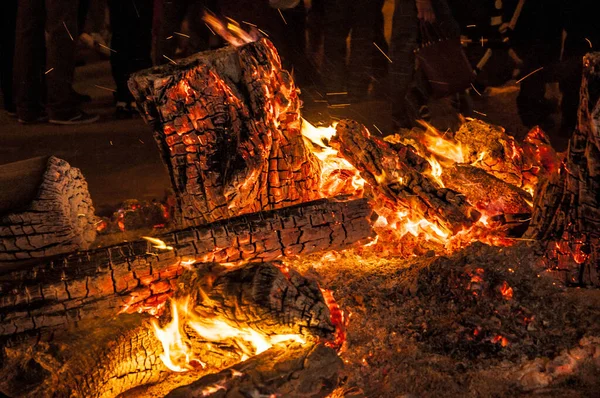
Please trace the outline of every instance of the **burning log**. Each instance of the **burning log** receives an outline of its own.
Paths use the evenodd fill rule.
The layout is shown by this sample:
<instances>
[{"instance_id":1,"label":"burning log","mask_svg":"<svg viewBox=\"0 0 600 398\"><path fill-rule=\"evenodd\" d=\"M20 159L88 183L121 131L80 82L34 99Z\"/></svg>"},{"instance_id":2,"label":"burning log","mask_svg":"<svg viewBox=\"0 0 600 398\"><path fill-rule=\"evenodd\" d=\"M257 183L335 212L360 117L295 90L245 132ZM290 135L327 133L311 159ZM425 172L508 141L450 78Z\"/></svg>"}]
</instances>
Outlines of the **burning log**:
<instances>
[{"instance_id":1,"label":"burning log","mask_svg":"<svg viewBox=\"0 0 600 398\"><path fill-rule=\"evenodd\" d=\"M547 252L548 267L563 271L567 283L600 285L600 141L597 134L600 129L599 113L600 105L600 53L590 53L583 58L583 76L580 94L579 123L569 143L566 158L556 173L541 185L537 193L532 220L526 237L548 241Z\"/></svg>"},{"instance_id":2,"label":"burning log","mask_svg":"<svg viewBox=\"0 0 600 398\"><path fill-rule=\"evenodd\" d=\"M2 189L0 193L0 263L12 261L50 256L88 248L95 238L96 234L94 210L86 182L79 169L70 166L66 161L52 156L36 158L0 166L0 185Z\"/></svg>"},{"instance_id":3,"label":"burning log","mask_svg":"<svg viewBox=\"0 0 600 398\"><path fill-rule=\"evenodd\" d=\"M505 214L527 214L532 211L528 203L533 198L528 193L489 174L482 169L470 165L456 164L452 167L444 169L441 178L447 188L452 189L465 195L468 201L480 210L488 215Z\"/></svg>"},{"instance_id":4,"label":"burning log","mask_svg":"<svg viewBox=\"0 0 600 398\"><path fill-rule=\"evenodd\" d=\"M317 336L333 341L341 325L335 325L325 299L316 282L305 279L294 271L285 272L271 264L256 264L231 271L220 265L185 274L179 282L178 296L190 297L184 303L178 298L170 311L165 311L154 325L147 317L137 314L121 314L86 322L83 327L45 335L40 339L27 339L23 343L6 345L2 354L2 372L4 376L0 386L2 392L14 396L35 396L73 392L89 397L116 396L136 387L165 380L172 371L189 372L197 378L210 372L216 372L243 359L244 354L253 355L259 350L264 350L276 342L292 339L303 341ZM333 350L317 348L327 366L332 366L337 363L331 357ZM311 349L305 351L295 346L290 355L295 358L299 350L310 358ZM180 381L168 380L176 386Z\"/></svg>"},{"instance_id":5,"label":"burning log","mask_svg":"<svg viewBox=\"0 0 600 398\"><path fill-rule=\"evenodd\" d=\"M288 346L278 345L263 353L219 373L206 376L187 386L177 388L167 395L168 398L193 397L199 396L208 397L260 396L304 397L325 397L333 391L338 384L338 374L342 366L342 361L331 348L321 345L303 346L299 344L294 344Z\"/></svg>"},{"instance_id":6,"label":"burning log","mask_svg":"<svg viewBox=\"0 0 600 398\"><path fill-rule=\"evenodd\" d=\"M428 221L436 225L448 234L457 232L470 226L481 216L463 197L453 190L442 188L423 173L431 169L427 161L416 154L410 148L398 143L392 145L371 135L365 127L354 121L344 120L336 126L336 134L330 141L331 145L354 166L359 170L361 176L370 186L373 200L381 214L405 212Z\"/></svg>"},{"instance_id":7,"label":"burning log","mask_svg":"<svg viewBox=\"0 0 600 398\"><path fill-rule=\"evenodd\" d=\"M186 226L202 224L253 212L279 208L319 198L319 166L317 160L305 147L301 133L300 103L297 90L290 74L282 69L279 57L271 42L264 38L238 47L232 46L214 51L201 53L171 65L146 70L133 75L129 84L145 119L155 129L155 137L167 165L182 214L182 224Z\"/></svg>"},{"instance_id":8,"label":"burning log","mask_svg":"<svg viewBox=\"0 0 600 398\"><path fill-rule=\"evenodd\" d=\"M529 187L527 179L523 175L523 171L526 167L523 156L523 151L514 138L508 135L503 128L475 119L464 123L456 133L454 139L464 147L464 163L468 163L484 170L488 173L509 184L524 189Z\"/></svg>"},{"instance_id":9,"label":"burning log","mask_svg":"<svg viewBox=\"0 0 600 398\"><path fill-rule=\"evenodd\" d=\"M145 240L74 254L25 269L7 270L0 276L0 336L11 336L24 332L42 332L77 324L85 320L112 316L119 311L155 308L173 293L178 278L186 267L206 262L231 263L270 261L279 257L306 254L322 250L339 250L372 237L373 232L368 218L372 213L366 199L348 201L331 199L322 200L267 212L244 216L159 236L153 245Z\"/></svg>"}]
</instances>

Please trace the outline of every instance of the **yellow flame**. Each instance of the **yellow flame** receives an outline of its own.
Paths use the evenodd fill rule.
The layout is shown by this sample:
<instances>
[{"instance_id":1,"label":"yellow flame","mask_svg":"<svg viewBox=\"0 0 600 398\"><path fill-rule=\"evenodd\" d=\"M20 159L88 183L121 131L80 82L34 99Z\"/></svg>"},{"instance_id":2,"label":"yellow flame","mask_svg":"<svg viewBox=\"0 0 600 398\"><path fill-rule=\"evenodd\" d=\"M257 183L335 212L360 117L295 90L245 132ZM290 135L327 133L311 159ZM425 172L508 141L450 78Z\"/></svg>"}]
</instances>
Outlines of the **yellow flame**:
<instances>
[{"instance_id":1,"label":"yellow flame","mask_svg":"<svg viewBox=\"0 0 600 398\"><path fill-rule=\"evenodd\" d=\"M177 372L184 372L194 368L191 361L198 362L204 367L206 365L194 357L191 350L184 337L183 328L185 324L203 339L210 342L221 342L226 340L235 341L235 345L239 348L242 360L265 351L274 345L286 341L292 341L304 344L307 340L300 334L287 334L269 335L248 327L241 327L224 318L217 316L210 316L204 317L189 308L189 298L171 301L172 315L171 321L161 328L155 320L153 325L156 336L163 346L163 353L160 357L164 364L171 370Z\"/></svg>"},{"instance_id":2,"label":"yellow flame","mask_svg":"<svg viewBox=\"0 0 600 398\"><path fill-rule=\"evenodd\" d=\"M237 47L256 41L260 37L254 30L250 32L245 31L234 21L230 19L231 22L226 22L218 18L213 14L207 11L206 10L202 18L207 24L211 28L220 36L229 43Z\"/></svg>"},{"instance_id":3,"label":"yellow flame","mask_svg":"<svg viewBox=\"0 0 600 398\"><path fill-rule=\"evenodd\" d=\"M143 236L142 238L152 243L154 248L164 250L173 250L173 246L167 246L165 242L159 239L151 237Z\"/></svg>"}]
</instances>

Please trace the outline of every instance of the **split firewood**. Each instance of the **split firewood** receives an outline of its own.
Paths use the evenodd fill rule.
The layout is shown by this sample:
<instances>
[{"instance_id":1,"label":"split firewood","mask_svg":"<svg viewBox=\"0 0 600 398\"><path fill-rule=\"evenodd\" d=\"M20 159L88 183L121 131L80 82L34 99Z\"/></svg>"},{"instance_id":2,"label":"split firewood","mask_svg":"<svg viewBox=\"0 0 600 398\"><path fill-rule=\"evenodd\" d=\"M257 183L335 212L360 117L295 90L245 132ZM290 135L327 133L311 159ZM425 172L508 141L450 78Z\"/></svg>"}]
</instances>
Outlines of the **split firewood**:
<instances>
[{"instance_id":1,"label":"split firewood","mask_svg":"<svg viewBox=\"0 0 600 398\"><path fill-rule=\"evenodd\" d=\"M255 397L272 397L277 396L295 398L306 397L315 398L328 396L337 386L339 382L339 373L342 367L342 361L332 349L320 344L304 346L297 343L289 345L278 345L261 354L251 358L219 373L205 376L190 385L177 388L167 395L168 398L199 397L240 397L244 396Z\"/></svg>"},{"instance_id":2,"label":"split firewood","mask_svg":"<svg viewBox=\"0 0 600 398\"><path fill-rule=\"evenodd\" d=\"M600 129L600 53L590 53L583 58L583 76L580 94L579 123L569 143L566 158L557 171L539 187L534 205L534 211L527 237L548 242L546 257L548 267L559 270L565 274L565 279L567 283L600 285L600 141L597 134Z\"/></svg>"},{"instance_id":3,"label":"split firewood","mask_svg":"<svg viewBox=\"0 0 600 398\"><path fill-rule=\"evenodd\" d=\"M366 199L347 201L331 199L317 201L277 210L239 217L203 226L161 235L155 243L140 241L74 254L30 267L0 273L0 336L11 336L25 331L38 332L66 327L89 319L111 316L120 311L154 308L172 294L178 278L185 268L195 267L207 262L236 263L270 261L280 257L306 254L323 250L338 250L350 247L353 243L369 241L373 235L369 218L373 213Z\"/></svg>"},{"instance_id":4,"label":"split firewood","mask_svg":"<svg viewBox=\"0 0 600 398\"><path fill-rule=\"evenodd\" d=\"M238 47L230 46L219 50L200 53L171 65L145 70L133 75L129 84L146 121L153 126L157 142L167 165L182 214L182 224L186 226L202 224L243 214L283 207L319 198L319 165L316 158L305 147L301 133L300 102L297 89L290 74L282 69L279 57L271 42L264 38Z\"/></svg>"},{"instance_id":5,"label":"split firewood","mask_svg":"<svg viewBox=\"0 0 600 398\"><path fill-rule=\"evenodd\" d=\"M452 167L444 169L441 178L445 186L458 192L465 195L468 201L478 209L488 215L507 214L526 214L531 212L531 208L529 204L533 199L528 193L489 174L482 169L469 165L464 165L456 164Z\"/></svg>"},{"instance_id":6,"label":"split firewood","mask_svg":"<svg viewBox=\"0 0 600 398\"><path fill-rule=\"evenodd\" d=\"M101 397L113 397L139 386L166 380L174 366L179 371L190 371L197 378L209 372L217 372L242 360L244 354L254 355L243 344L253 345L253 341L245 341L243 333L263 336L267 343L272 336L282 336L282 341L297 336L305 340L312 340L316 337L333 342L341 325L335 325L327 303L316 282L308 280L292 270L288 271L271 264L255 264L232 270L217 265L185 273L179 281L176 302L186 297L183 314L165 309L154 327L148 317L137 314L116 314L85 322L79 327L25 339L18 343L13 340L4 346L2 365L3 379L0 383L0 390L11 396L53 396L72 391L80 396ZM164 346L155 333L155 328L165 327L170 338L181 334L181 343L170 352L163 354ZM174 330L167 327L176 316L177 324ZM223 324L227 325L233 333L224 332ZM169 380L170 384L178 385L176 380ZM170 366L164 361L167 356Z\"/></svg>"},{"instance_id":7,"label":"split firewood","mask_svg":"<svg viewBox=\"0 0 600 398\"><path fill-rule=\"evenodd\" d=\"M426 162L409 148L399 143L392 145L371 135L367 129L359 123L349 120L343 120L336 126L336 134L330 141L331 145L358 170L370 187L374 205L378 213L385 216L389 213L407 212L417 218L424 218L447 232L455 233L470 226L481 216L463 197L453 190L442 188L422 172L427 170Z\"/></svg>"},{"instance_id":8,"label":"split firewood","mask_svg":"<svg viewBox=\"0 0 600 398\"><path fill-rule=\"evenodd\" d=\"M0 263L18 260L45 257L85 249L93 242L96 236L96 217L86 182L79 169L70 166L66 161L52 156L35 158L0 166Z\"/></svg>"}]
</instances>

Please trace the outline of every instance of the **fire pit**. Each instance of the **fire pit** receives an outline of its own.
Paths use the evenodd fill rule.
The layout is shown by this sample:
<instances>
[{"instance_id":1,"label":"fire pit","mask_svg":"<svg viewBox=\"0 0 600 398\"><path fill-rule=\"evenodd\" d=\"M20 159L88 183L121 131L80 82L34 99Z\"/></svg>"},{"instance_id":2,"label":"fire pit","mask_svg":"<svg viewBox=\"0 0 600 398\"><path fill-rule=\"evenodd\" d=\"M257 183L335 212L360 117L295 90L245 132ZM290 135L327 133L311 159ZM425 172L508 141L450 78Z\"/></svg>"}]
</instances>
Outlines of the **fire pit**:
<instances>
[{"instance_id":1,"label":"fire pit","mask_svg":"<svg viewBox=\"0 0 600 398\"><path fill-rule=\"evenodd\" d=\"M586 56L579 126L565 155L555 153L543 131L534 128L520 144L500 127L469 119L455 132L440 132L430 125L382 138L353 120L342 120L330 127L314 127L301 117L298 90L268 39L215 20L211 24L233 45L137 73L129 82L144 119L151 125L171 178L176 201L172 231L98 249L65 254L20 264L15 254L0 267L0 334L2 346L0 391L10 396L253 396L309 397L374 396L512 396L522 392L540 391L557 396L574 387L585 396L597 392L600 363L600 297L595 289L580 289L598 286L598 160L599 54ZM14 216L1 218L0 239L19 239Z\"/></svg>"}]
</instances>

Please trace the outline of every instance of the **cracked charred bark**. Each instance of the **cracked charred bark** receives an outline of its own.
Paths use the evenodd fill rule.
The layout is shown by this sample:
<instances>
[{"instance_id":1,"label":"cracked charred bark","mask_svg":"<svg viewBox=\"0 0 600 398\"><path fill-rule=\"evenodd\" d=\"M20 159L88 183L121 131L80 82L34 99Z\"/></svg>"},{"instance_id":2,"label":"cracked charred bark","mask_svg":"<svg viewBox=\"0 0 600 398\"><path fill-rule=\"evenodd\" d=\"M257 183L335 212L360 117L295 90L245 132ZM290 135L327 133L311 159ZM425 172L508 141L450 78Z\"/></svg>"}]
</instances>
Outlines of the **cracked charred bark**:
<instances>
[{"instance_id":1,"label":"cracked charred bark","mask_svg":"<svg viewBox=\"0 0 600 398\"><path fill-rule=\"evenodd\" d=\"M176 387L182 382L170 372L159 358L163 351L161 343L156 338L148 317L138 314L113 314L113 316L86 322L82 327L6 344L2 352L2 373L4 377L0 381L0 391L10 396L29 397L71 395L91 397L113 397L139 386L163 381L169 376L168 383ZM305 279L294 271L285 272L273 264L254 264L233 270L217 265L184 274L177 295L190 296L194 313L203 318L217 317L238 328L247 327L267 335L280 334L301 334L308 339L319 337L325 340L334 340L336 328L328 308L316 282ZM241 360L242 352L233 340L226 339L219 342L210 342L197 333L181 319L183 336L191 351L190 358L196 358L206 364L203 368L195 365L191 371L196 378L211 372L216 372ZM169 322L172 314L166 309L159 319L160 324Z\"/></svg>"},{"instance_id":2,"label":"cracked charred bark","mask_svg":"<svg viewBox=\"0 0 600 398\"><path fill-rule=\"evenodd\" d=\"M0 193L0 263L14 261L51 256L88 248L96 236L96 231L94 210L86 182L79 169L70 166L66 161L52 156L36 158L0 166L0 185L2 189Z\"/></svg>"},{"instance_id":3,"label":"cracked charred bark","mask_svg":"<svg viewBox=\"0 0 600 398\"><path fill-rule=\"evenodd\" d=\"M590 53L583 58L583 76L580 94L579 121L578 126L569 142L566 158L561 166L539 189L536 195L532 220L526 236L548 242L546 255L548 266L565 274L567 283L600 285L600 104L600 53Z\"/></svg>"},{"instance_id":4,"label":"cracked charred bark","mask_svg":"<svg viewBox=\"0 0 600 398\"><path fill-rule=\"evenodd\" d=\"M279 57L271 42L264 38L239 47L229 47L196 55L172 65L146 70L133 75L129 84L145 119L153 126L156 140L163 154L181 210L181 219L184 226L202 224L257 211L279 208L319 198L319 165L317 160L305 147L301 133L300 103L297 90L290 74L282 69Z\"/></svg>"},{"instance_id":5,"label":"cracked charred bark","mask_svg":"<svg viewBox=\"0 0 600 398\"><path fill-rule=\"evenodd\" d=\"M401 144L390 144L372 136L366 128L357 122L343 119L336 127L336 134L330 142L360 173L369 185L375 209L382 215L408 211L417 218L423 218L450 232L455 233L473 224L481 215L459 193L449 189L441 188L423 173L429 170L429 164L408 147Z\"/></svg>"},{"instance_id":6,"label":"cracked charred bark","mask_svg":"<svg viewBox=\"0 0 600 398\"><path fill-rule=\"evenodd\" d=\"M168 398L180 398L196 396L211 397L272 396L277 396L294 398L307 397L315 398L328 396L337 386L339 382L339 373L342 367L342 361L336 354L334 350L323 345L315 345L303 346L296 343L287 346L279 345L217 374L208 375L187 386L177 388L167 395Z\"/></svg>"},{"instance_id":7,"label":"cracked charred bark","mask_svg":"<svg viewBox=\"0 0 600 398\"><path fill-rule=\"evenodd\" d=\"M225 220L208 225L174 232L158 237L174 250L155 249L146 241L126 243L111 247L75 254L30 267L0 273L0 336L11 336L27 331L37 333L65 327L92 319L112 316L127 306L131 308L152 307L172 293L176 285L176 279L186 267L206 262L231 263L270 261L283 256L306 254L323 250L339 250L372 237L373 233L369 219L373 212L365 199L349 200L321 200L287 208Z\"/></svg>"}]
</instances>

